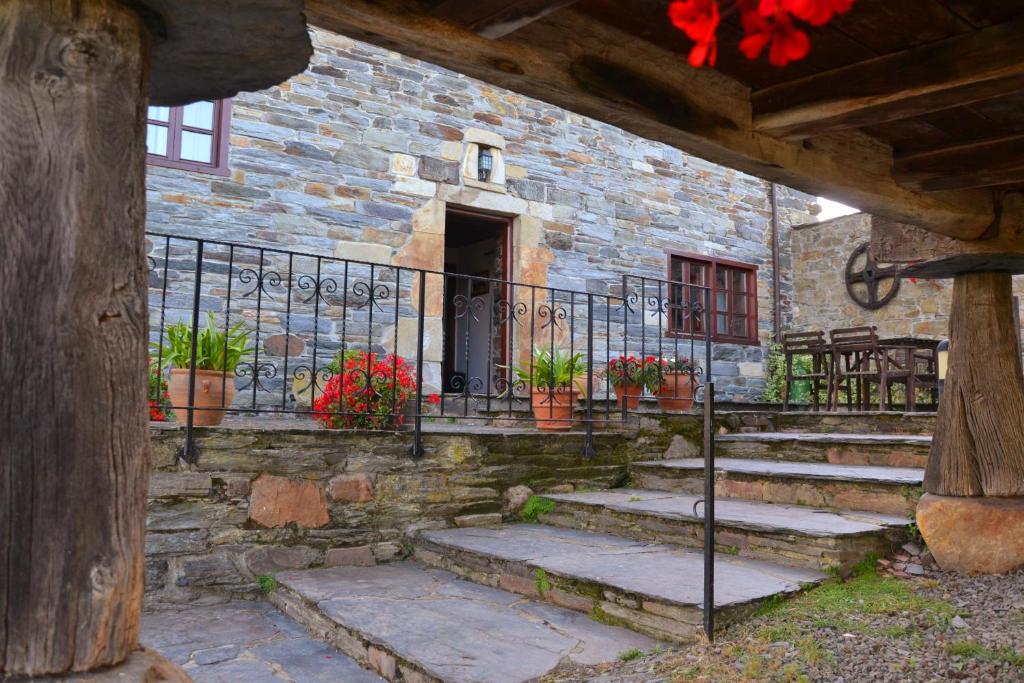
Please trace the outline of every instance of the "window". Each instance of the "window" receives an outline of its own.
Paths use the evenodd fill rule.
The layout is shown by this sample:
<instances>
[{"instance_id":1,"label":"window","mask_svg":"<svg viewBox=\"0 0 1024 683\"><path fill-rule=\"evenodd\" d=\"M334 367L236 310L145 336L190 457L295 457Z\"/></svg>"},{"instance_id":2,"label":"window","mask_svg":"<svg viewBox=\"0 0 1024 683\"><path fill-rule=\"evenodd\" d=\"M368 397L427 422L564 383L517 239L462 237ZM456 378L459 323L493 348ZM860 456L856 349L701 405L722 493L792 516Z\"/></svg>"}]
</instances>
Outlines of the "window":
<instances>
[{"instance_id":1,"label":"window","mask_svg":"<svg viewBox=\"0 0 1024 683\"><path fill-rule=\"evenodd\" d=\"M687 254L670 253L669 260L670 299L669 304L669 332L681 335L703 335L706 316L691 314L706 302L706 288L710 288L710 318L712 326L712 340L742 343L758 343L758 326L756 296L756 267L747 264Z\"/></svg>"},{"instance_id":2,"label":"window","mask_svg":"<svg viewBox=\"0 0 1024 683\"><path fill-rule=\"evenodd\" d=\"M148 108L146 141L148 162L155 165L223 175L228 175L228 139L230 128L230 100L202 101L179 107L166 107L152 106Z\"/></svg>"}]
</instances>

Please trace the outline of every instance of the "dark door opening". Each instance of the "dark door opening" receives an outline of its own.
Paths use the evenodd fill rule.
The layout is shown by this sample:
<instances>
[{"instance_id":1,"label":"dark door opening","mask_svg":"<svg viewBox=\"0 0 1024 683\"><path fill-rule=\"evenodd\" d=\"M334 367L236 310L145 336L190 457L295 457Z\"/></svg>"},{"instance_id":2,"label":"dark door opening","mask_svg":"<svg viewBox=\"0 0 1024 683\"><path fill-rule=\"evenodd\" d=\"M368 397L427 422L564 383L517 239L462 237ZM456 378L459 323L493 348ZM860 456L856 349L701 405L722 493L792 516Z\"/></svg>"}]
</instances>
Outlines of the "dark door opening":
<instances>
[{"instance_id":1,"label":"dark door opening","mask_svg":"<svg viewBox=\"0 0 1024 683\"><path fill-rule=\"evenodd\" d=\"M507 331L501 321L500 301L507 299L506 285L496 281L511 280L511 218L449 208L446 212L444 269L447 274L444 313L445 341L443 375L445 392L480 394L494 393L496 377L506 374L499 366L504 364L507 353Z\"/></svg>"}]
</instances>

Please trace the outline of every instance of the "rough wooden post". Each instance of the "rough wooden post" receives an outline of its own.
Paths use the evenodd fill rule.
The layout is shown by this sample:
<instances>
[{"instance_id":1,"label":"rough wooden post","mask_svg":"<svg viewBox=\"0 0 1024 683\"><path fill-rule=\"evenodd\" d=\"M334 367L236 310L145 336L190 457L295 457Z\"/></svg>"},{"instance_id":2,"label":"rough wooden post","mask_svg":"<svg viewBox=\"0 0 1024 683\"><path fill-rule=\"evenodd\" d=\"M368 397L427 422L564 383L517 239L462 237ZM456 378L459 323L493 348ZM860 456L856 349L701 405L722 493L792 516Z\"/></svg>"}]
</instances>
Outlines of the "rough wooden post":
<instances>
[{"instance_id":1,"label":"rough wooden post","mask_svg":"<svg viewBox=\"0 0 1024 683\"><path fill-rule=\"evenodd\" d=\"M147 309L144 240L144 113L146 108L148 36L138 16L118 0L3 0L0 4L0 435L0 674L42 674L89 670L122 662L137 647L143 584L143 538L147 479L146 366Z\"/></svg>"},{"instance_id":2,"label":"rough wooden post","mask_svg":"<svg viewBox=\"0 0 1024 683\"><path fill-rule=\"evenodd\" d=\"M1018 349L1013 310L1012 281L1008 273L962 273L955 277L950 320L950 345L949 368L925 479L925 492L947 496L1024 496L1024 378Z\"/></svg>"}]
</instances>

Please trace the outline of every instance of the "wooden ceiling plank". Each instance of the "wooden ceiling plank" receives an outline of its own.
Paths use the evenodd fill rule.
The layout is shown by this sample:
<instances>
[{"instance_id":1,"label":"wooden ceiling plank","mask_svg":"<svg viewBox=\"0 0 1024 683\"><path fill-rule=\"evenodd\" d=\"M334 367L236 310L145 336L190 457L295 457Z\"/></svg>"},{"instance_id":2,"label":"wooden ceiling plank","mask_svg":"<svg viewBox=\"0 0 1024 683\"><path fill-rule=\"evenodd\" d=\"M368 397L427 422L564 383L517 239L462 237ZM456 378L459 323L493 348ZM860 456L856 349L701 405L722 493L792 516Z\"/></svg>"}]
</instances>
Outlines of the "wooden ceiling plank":
<instances>
[{"instance_id":1,"label":"wooden ceiling plank","mask_svg":"<svg viewBox=\"0 0 1024 683\"><path fill-rule=\"evenodd\" d=\"M773 135L802 138L908 118L939 110L1019 92L1024 88L1024 15L1009 22L790 82L756 92L753 96L755 130Z\"/></svg>"},{"instance_id":2,"label":"wooden ceiling plank","mask_svg":"<svg viewBox=\"0 0 1024 683\"><path fill-rule=\"evenodd\" d=\"M591 19L571 9L551 15L496 43L427 15L410 13L407 4L393 0L306 0L309 23L417 58L610 124L646 138L662 142L705 159L814 194L828 196L870 212L961 239L976 239L990 229L996 220L994 197L987 191L920 193L898 186L891 176L892 148L859 132L848 132L799 143L778 139L752 130L749 89L715 70L690 68L677 54L637 40L612 26Z\"/></svg>"},{"instance_id":3,"label":"wooden ceiling plank","mask_svg":"<svg viewBox=\"0 0 1024 683\"><path fill-rule=\"evenodd\" d=\"M483 37L493 40L504 37L525 26L578 0L445 0L433 8L433 14L472 31Z\"/></svg>"},{"instance_id":4,"label":"wooden ceiling plank","mask_svg":"<svg viewBox=\"0 0 1024 683\"><path fill-rule=\"evenodd\" d=\"M976 141L949 147L897 156L895 160L893 174L897 182L910 189L928 192L957 189L1006 186L1024 182L1024 133Z\"/></svg>"}]
</instances>

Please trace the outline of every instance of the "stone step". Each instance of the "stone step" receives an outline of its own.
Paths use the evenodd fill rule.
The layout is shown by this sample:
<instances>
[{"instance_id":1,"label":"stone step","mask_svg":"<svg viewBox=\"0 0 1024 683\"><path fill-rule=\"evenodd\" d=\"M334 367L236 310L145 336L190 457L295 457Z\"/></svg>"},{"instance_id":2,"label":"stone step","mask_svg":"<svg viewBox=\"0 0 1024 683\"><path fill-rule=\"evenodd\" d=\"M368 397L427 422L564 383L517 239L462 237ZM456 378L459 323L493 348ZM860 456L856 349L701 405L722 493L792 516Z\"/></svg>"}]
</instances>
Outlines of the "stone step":
<instances>
[{"instance_id":1,"label":"stone step","mask_svg":"<svg viewBox=\"0 0 1024 683\"><path fill-rule=\"evenodd\" d=\"M717 410L716 423L730 432L800 432L878 434L911 434L930 435L935 431L936 412L862 411L815 412L810 410L793 410L785 412L777 410Z\"/></svg>"},{"instance_id":2,"label":"stone step","mask_svg":"<svg viewBox=\"0 0 1024 683\"><path fill-rule=\"evenodd\" d=\"M829 463L840 465L865 465L922 468L926 467L932 437L925 435L868 434L799 432L749 432L716 436L716 457Z\"/></svg>"},{"instance_id":3,"label":"stone step","mask_svg":"<svg viewBox=\"0 0 1024 683\"><path fill-rule=\"evenodd\" d=\"M427 564L448 569L482 584L499 587L590 614L596 620L622 625L655 638L684 642L693 638L701 630L703 594L703 553L668 545L645 543L605 534L533 524L519 524L490 529L457 529L422 531L415 540L414 557ZM803 586L824 579L822 572L737 557L718 555L716 559L715 607L718 627L724 627L751 613L762 601L776 595L796 592Z\"/></svg>"},{"instance_id":4,"label":"stone step","mask_svg":"<svg viewBox=\"0 0 1024 683\"><path fill-rule=\"evenodd\" d=\"M857 510L912 517L920 496L924 473L923 469L757 460L726 458L716 458L716 495L727 498L810 506L835 510ZM704 459L687 459L635 462L630 465L631 474L639 488L670 491L700 495L703 490Z\"/></svg>"},{"instance_id":5,"label":"stone step","mask_svg":"<svg viewBox=\"0 0 1024 683\"><path fill-rule=\"evenodd\" d=\"M813 508L719 498L715 507L716 549L724 553L821 570L836 569L845 574L870 551L884 557L906 538L906 518L873 513L835 512ZM540 516L540 522L556 526L608 533L640 541L653 541L697 548L703 547L704 522L702 508L694 509L700 496L638 489L616 489L607 491L543 495L557 504L553 510Z\"/></svg>"},{"instance_id":6,"label":"stone step","mask_svg":"<svg viewBox=\"0 0 1024 683\"><path fill-rule=\"evenodd\" d=\"M615 661L620 653L638 649L644 652L658 646L655 640L620 627L598 623L579 613L502 590L465 581L451 573L406 562L368 567L339 567L277 573L278 586L270 595L271 602L307 628L315 637L328 642L353 659L390 681L467 683L471 682L518 683L547 675L562 664L592 665Z\"/></svg>"}]
</instances>

